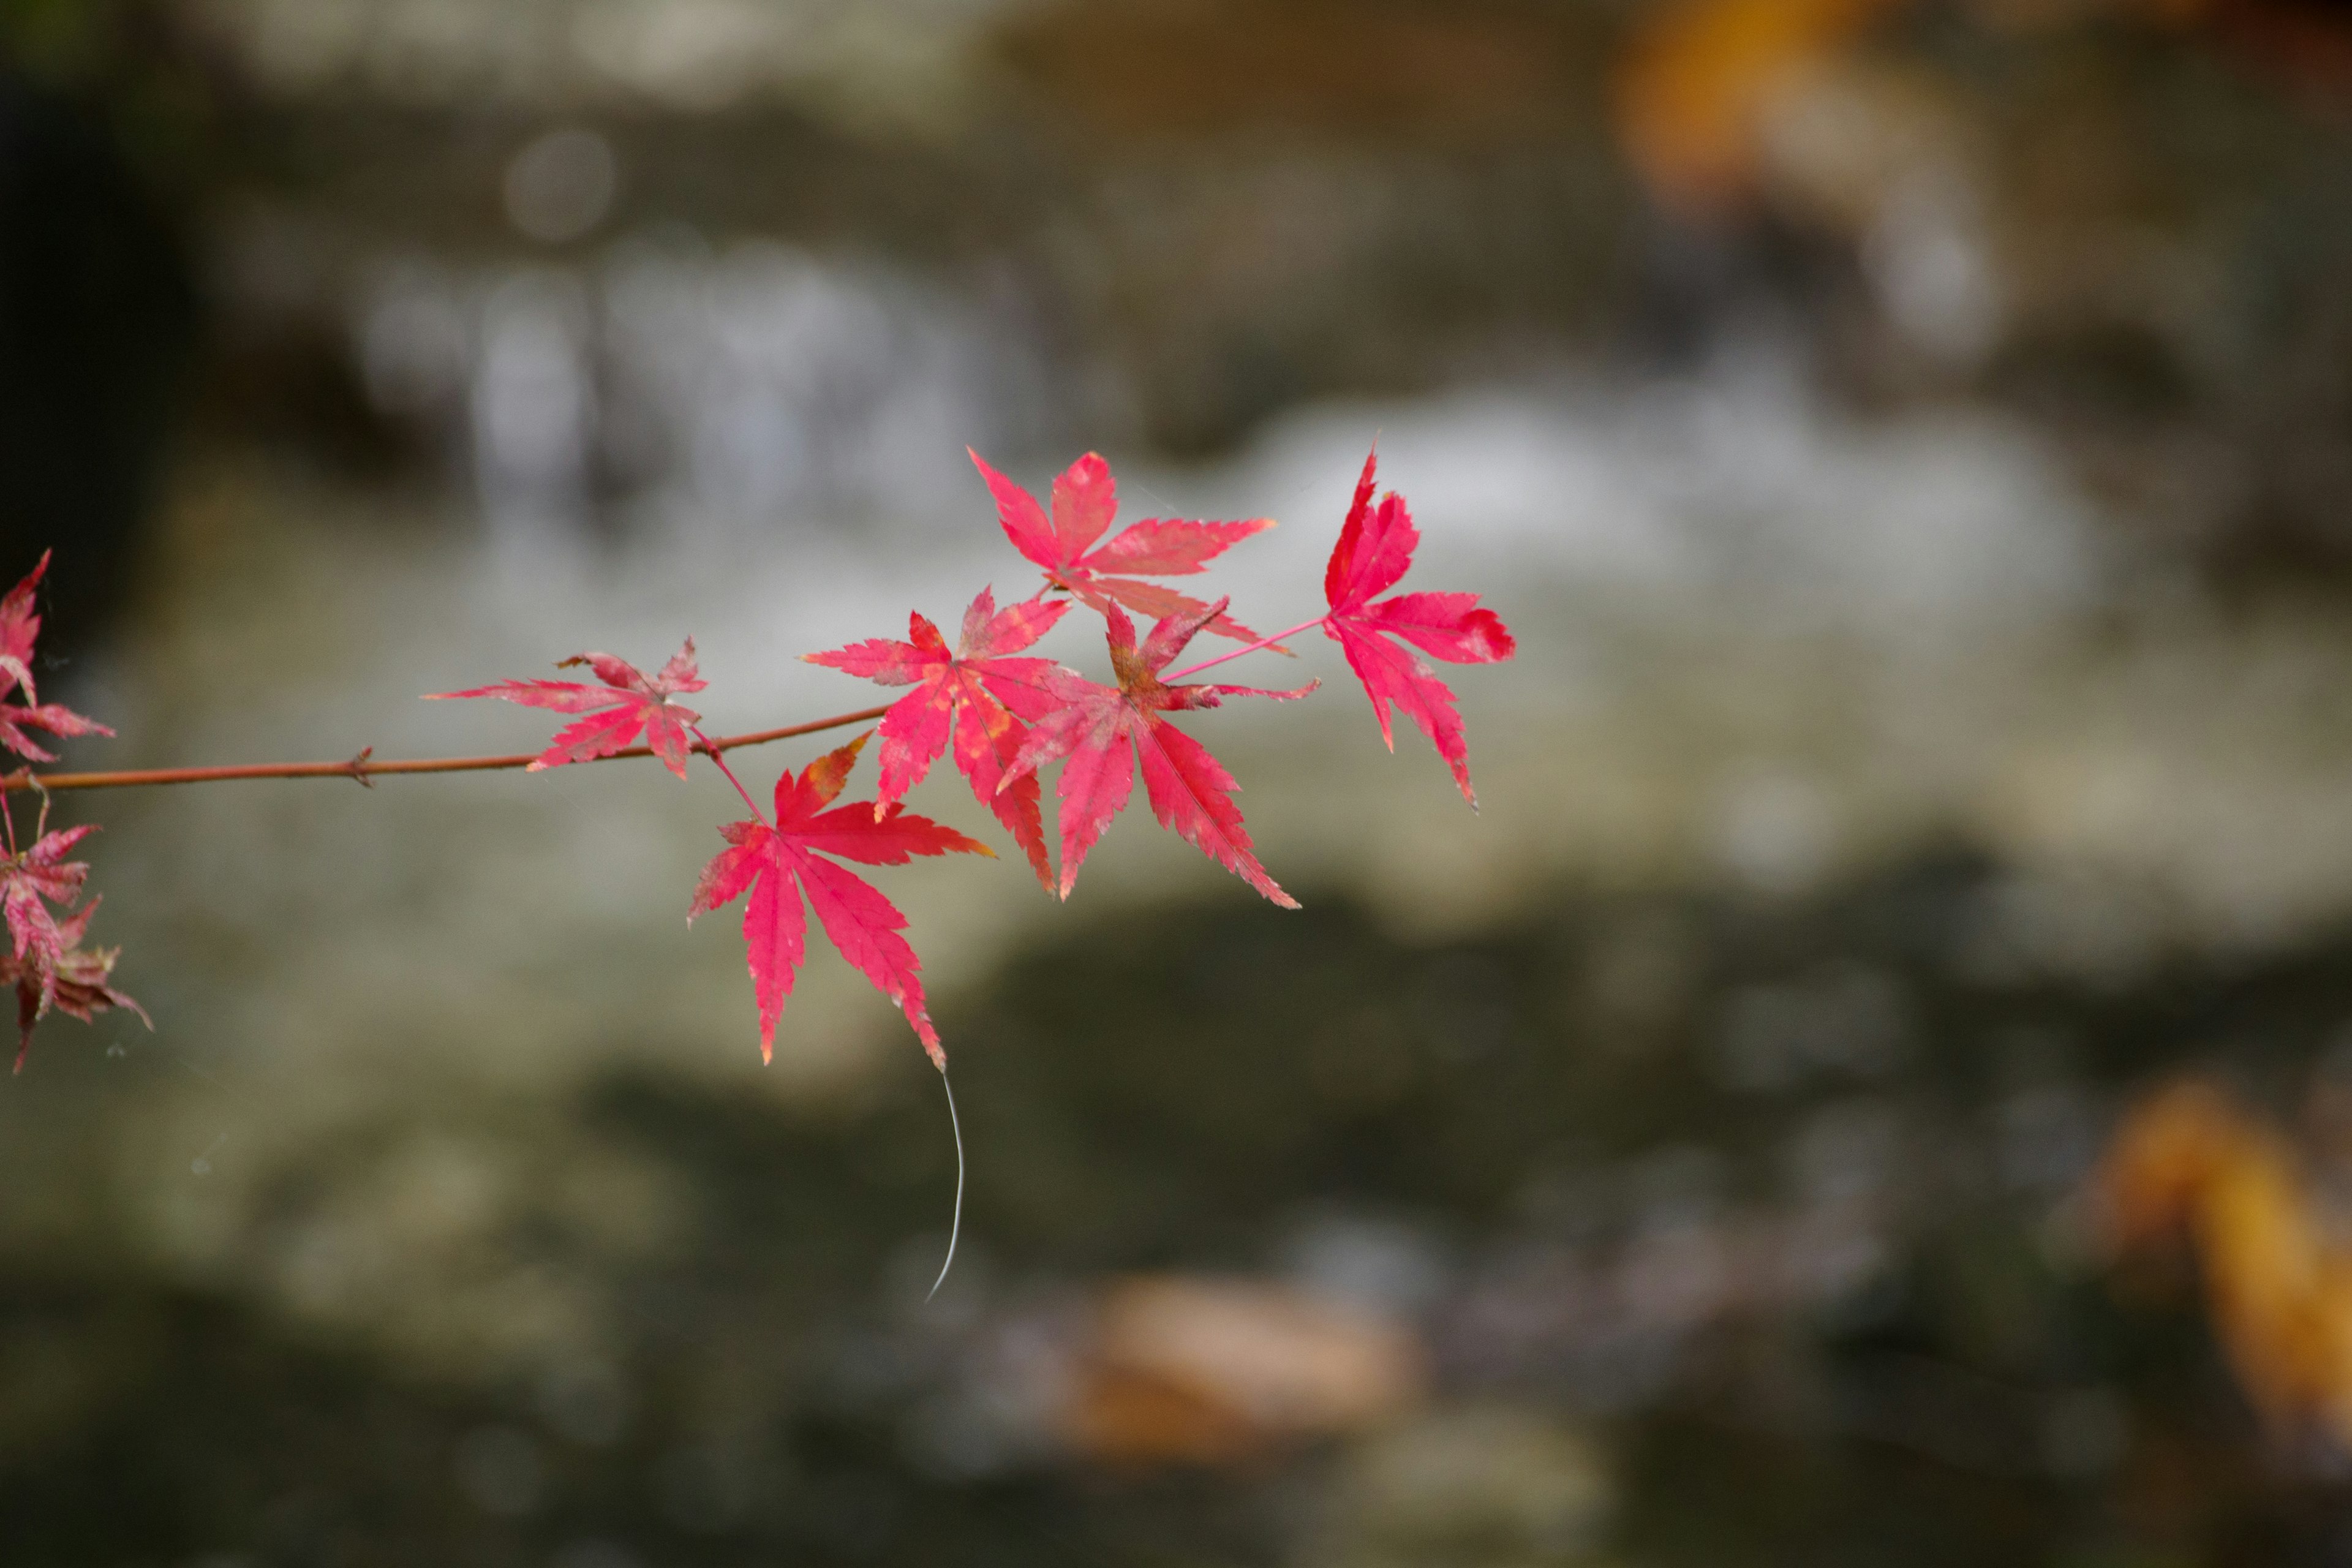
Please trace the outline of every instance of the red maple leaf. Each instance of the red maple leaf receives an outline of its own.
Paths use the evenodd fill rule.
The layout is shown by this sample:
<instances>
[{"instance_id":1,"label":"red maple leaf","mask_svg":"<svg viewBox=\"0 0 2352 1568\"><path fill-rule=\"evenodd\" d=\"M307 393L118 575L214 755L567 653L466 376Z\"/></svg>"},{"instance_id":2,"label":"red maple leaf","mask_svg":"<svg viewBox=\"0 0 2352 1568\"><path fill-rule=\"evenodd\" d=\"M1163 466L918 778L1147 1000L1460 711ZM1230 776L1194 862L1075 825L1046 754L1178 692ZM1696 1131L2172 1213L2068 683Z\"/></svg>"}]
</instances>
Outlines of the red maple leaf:
<instances>
[{"instance_id":1,"label":"red maple leaf","mask_svg":"<svg viewBox=\"0 0 2352 1568\"><path fill-rule=\"evenodd\" d=\"M31 695L34 685L30 667L42 619L35 609L35 591L51 560L53 552L46 552L30 573L0 599L0 671L4 671Z\"/></svg>"},{"instance_id":2,"label":"red maple leaf","mask_svg":"<svg viewBox=\"0 0 2352 1568\"><path fill-rule=\"evenodd\" d=\"M863 737L814 761L797 777L788 773L775 785L773 826L756 817L720 827L729 845L704 868L688 920L725 905L750 889L742 927L760 1016L763 1060L772 1059L775 1026L803 959L803 893L834 946L903 1011L934 1063L944 1070L944 1053L927 1010L917 954L900 934L908 921L878 890L822 853L868 865L902 866L912 857L962 853L993 854L987 847L900 806L863 801L824 811L841 792L866 738Z\"/></svg>"},{"instance_id":3,"label":"red maple leaf","mask_svg":"<svg viewBox=\"0 0 2352 1568\"><path fill-rule=\"evenodd\" d=\"M34 1025L54 1006L85 1021L107 1006L124 1006L147 1016L135 1002L111 986L109 978L119 950L84 952L79 946L99 900L58 919L47 905L69 906L81 891L89 870L87 864L65 859L71 848L97 828L91 825L40 835L30 847L0 862L0 910L11 935L8 948L0 952L0 979L15 986L18 994L21 1039L15 1068L21 1071Z\"/></svg>"},{"instance_id":4,"label":"red maple leaf","mask_svg":"<svg viewBox=\"0 0 2352 1568\"><path fill-rule=\"evenodd\" d=\"M48 902L68 907L79 895L89 870L87 863L64 859L72 847L97 828L88 825L42 835L29 847L0 862L0 914L5 914L14 960L48 966L73 944L48 909Z\"/></svg>"},{"instance_id":5,"label":"red maple leaf","mask_svg":"<svg viewBox=\"0 0 2352 1568\"><path fill-rule=\"evenodd\" d=\"M55 755L29 739L25 730L38 729L56 735L113 734L111 729L59 705L39 703L31 666L42 619L35 608L36 588L52 557L47 551L29 574L0 598L0 675L7 678L0 686L0 697L21 688L26 703L0 702L0 744L28 759L42 762L55 761Z\"/></svg>"},{"instance_id":6,"label":"red maple leaf","mask_svg":"<svg viewBox=\"0 0 2352 1568\"><path fill-rule=\"evenodd\" d=\"M23 1070L35 1026L53 1008L82 1021L90 1022L96 1013L117 1007L134 1012L152 1031L153 1023L138 1002L111 984L111 973L121 949L87 950L79 946L100 900L96 898L54 927L60 948L44 960L30 952L0 954L0 984L13 984L17 994L20 1044L13 1070Z\"/></svg>"},{"instance_id":7,"label":"red maple leaf","mask_svg":"<svg viewBox=\"0 0 2352 1568\"><path fill-rule=\"evenodd\" d=\"M1161 620L1138 649L1134 625L1117 605L1106 606L1109 653L1119 685L1108 688L1066 672L1052 682L1060 706L1039 720L1008 772L1008 780L1027 776L1048 761L1066 759L1057 786L1062 847L1061 896L1066 900L1085 857L1130 795L1136 763L1139 757L1149 800L1158 820L1282 907L1298 907L1256 860L1240 813L1229 798L1237 784L1205 748L1160 716L1168 710L1214 708L1224 695L1256 695L1286 700L1305 696L1315 685L1286 692L1220 685L1165 685L1158 677L1199 631L1224 610L1223 599Z\"/></svg>"},{"instance_id":8,"label":"red maple leaf","mask_svg":"<svg viewBox=\"0 0 2352 1568\"><path fill-rule=\"evenodd\" d=\"M1465 799L1475 806L1466 760L1466 739L1454 694L1413 650L1388 638L1395 637L1439 658L1459 663L1501 662L1515 656L1516 641L1494 612L1477 606L1478 595L1464 593L1412 593L1370 602L1404 576L1421 541L1403 498L1392 490L1372 504L1377 451L1369 456L1339 542L1326 568L1327 634L1339 642L1367 692L1391 752L1391 703L1402 710L1427 733L1450 767Z\"/></svg>"},{"instance_id":9,"label":"red maple leaf","mask_svg":"<svg viewBox=\"0 0 2352 1568\"><path fill-rule=\"evenodd\" d=\"M562 713L589 715L558 731L548 749L527 766L532 772L612 755L637 742L640 733L655 755L682 780L686 775L689 731L701 716L676 701L677 693L701 691L708 685L698 676L691 637L651 679L626 661L602 652L583 653L558 662L557 668L588 665L604 685L546 679L510 679L468 690L427 694L427 700L493 698Z\"/></svg>"},{"instance_id":10,"label":"red maple leaf","mask_svg":"<svg viewBox=\"0 0 2352 1568\"><path fill-rule=\"evenodd\" d=\"M877 816L919 782L953 739L955 760L979 800L991 809L1024 851L1041 883L1050 890L1054 884L1042 829L1038 785L1031 776L1000 792L1005 770L1029 734L1025 724L1056 706L1045 682L1062 668L1045 658L1007 657L1033 645L1066 614L1069 605L1033 599L996 610L992 590L982 590L967 610L958 648L951 653L936 626L919 613L909 616L909 641L871 639L803 658L888 686L913 686L917 689L892 705L878 724L880 781L874 808Z\"/></svg>"},{"instance_id":11,"label":"red maple leaf","mask_svg":"<svg viewBox=\"0 0 2352 1568\"><path fill-rule=\"evenodd\" d=\"M1019 552L1042 568L1048 585L1065 590L1102 613L1115 601L1154 619L1191 614L1204 607L1202 602L1165 585L1136 580L1129 573L1161 576L1196 574L1234 543L1274 526L1272 518L1220 522L1156 519L1138 521L1098 548L1090 548L1110 527L1118 511L1115 482L1102 458L1088 452L1053 482L1051 521L1032 495L967 449L996 500L1003 530ZM1241 641L1258 641L1256 634L1220 613L1206 622L1209 631Z\"/></svg>"}]
</instances>

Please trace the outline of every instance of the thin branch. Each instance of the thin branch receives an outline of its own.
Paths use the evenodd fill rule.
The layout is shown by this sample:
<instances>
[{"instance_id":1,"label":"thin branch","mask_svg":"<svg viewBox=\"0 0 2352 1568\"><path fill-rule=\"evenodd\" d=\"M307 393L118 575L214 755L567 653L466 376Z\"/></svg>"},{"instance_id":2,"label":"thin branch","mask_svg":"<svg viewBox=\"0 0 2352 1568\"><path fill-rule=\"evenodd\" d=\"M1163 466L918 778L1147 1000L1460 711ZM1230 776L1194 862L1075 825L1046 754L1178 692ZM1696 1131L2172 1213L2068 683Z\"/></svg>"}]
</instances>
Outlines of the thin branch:
<instances>
[{"instance_id":1,"label":"thin branch","mask_svg":"<svg viewBox=\"0 0 2352 1568\"><path fill-rule=\"evenodd\" d=\"M0 793L42 788L50 791L114 788L264 779L329 777L351 779L364 784L383 775L525 769L541 752L431 759L373 761L369 748L342 762L288 763L131 771L35 773L26 768L0 776ZM887 710L886 705L790 726L710 739L707 744L711 753L877 721ZM599 762L652 755L650 747L638 744L594 760Z\"/></svg>"}]
</instances>

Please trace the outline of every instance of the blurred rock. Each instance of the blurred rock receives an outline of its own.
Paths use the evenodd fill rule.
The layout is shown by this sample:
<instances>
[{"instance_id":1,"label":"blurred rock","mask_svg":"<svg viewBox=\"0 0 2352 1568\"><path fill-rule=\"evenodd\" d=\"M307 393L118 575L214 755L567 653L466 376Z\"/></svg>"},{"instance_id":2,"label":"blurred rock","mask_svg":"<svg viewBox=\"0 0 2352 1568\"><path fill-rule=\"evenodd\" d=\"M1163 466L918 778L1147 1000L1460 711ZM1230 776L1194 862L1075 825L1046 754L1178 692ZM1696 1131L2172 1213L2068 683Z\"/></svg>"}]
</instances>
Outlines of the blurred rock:
<instances>
[{"instance_id":1,"label":"blurred rock","mask_svg":"<svg viewBox=\"0 0 2352 1568\"><path fill-rule=\"evenodd\" d=\"M1237 1280L1142 1277L1113 1286L1099 1299L1090 1343L1079 1361L1066 1425L1071 1440L1086 1457L1117 1466L1174 1462L1230 1464L1305 1438L1347 1433L1390 1421L1419 1400L1426 1375L1418 1346L1402 1327L1360 1310L1343 1310L1285 1288Z\"/></svg>"}]
</instances>

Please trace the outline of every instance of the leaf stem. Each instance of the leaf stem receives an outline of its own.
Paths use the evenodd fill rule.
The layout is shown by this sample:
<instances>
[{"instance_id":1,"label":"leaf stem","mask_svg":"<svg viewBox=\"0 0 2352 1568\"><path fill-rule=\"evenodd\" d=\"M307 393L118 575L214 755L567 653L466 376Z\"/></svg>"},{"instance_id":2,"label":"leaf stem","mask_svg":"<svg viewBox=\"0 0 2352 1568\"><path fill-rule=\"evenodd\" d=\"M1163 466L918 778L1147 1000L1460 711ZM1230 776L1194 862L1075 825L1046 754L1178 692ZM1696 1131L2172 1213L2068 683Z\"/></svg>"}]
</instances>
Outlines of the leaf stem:
<instances>
[{"instance_id":1,"label":"leaf stem","mask_svg":"<svg viewBox=\"0 0 2352 1568\"><path fill-rule=\"evenodd\" d=\"M961 1136L960 1121L946 1068L942 1061L939 1069L946 1094L955 1144L958 1168L950 1236L945 1258L939 1275L926 1298L927 1302L933 1299L943 1283L952 1264L960 1234L961 1210L963 1203L966 1170L965 1153Z\"/></svg>"},{"instance_id":2,"label":"leaf stem","mask_svg":"<svg viewBox=\"0 0 2352 1568\"><path fill-rule=\"evenodd\" d=\"M759 806L733 770L726 762L718 746L697 726L692 726L692 732L701 743L699 749L706 752L743 800L754 821L764 822L765 818Z\"/></svg>"},{"instance_id":3,"label":"leaf stem","mask_svg":"<svg viewBox=\"0 0 2352 1568\"><path fill-rule=\"evenodd\" d=\"M1322 626L1328 618L1327 615L1189 667L1181 670L1158 677L1164 683L1171 683L1273 645L1307 630Z\"/></svg>"},{"instance_id":4,"label":"leaf stem","mask_svg":"<svg viewBox=\"0 0 2352 1568\"><path fill-rule=\"evenodd\" d=\"M25 768L0 776L0 794L33 789L61 790L99 789L265 779L333 777L367 782L379 775L525 769L540 752L445 758L375 761L363 752L343 762L286 763L110 772L36 773ZM781 728L709 739L706 743L710 753L874 721L888 710L877 707ZM650 747L638 744L594 760L600 762L652 755Z\"/></svg>"}]
</instances>

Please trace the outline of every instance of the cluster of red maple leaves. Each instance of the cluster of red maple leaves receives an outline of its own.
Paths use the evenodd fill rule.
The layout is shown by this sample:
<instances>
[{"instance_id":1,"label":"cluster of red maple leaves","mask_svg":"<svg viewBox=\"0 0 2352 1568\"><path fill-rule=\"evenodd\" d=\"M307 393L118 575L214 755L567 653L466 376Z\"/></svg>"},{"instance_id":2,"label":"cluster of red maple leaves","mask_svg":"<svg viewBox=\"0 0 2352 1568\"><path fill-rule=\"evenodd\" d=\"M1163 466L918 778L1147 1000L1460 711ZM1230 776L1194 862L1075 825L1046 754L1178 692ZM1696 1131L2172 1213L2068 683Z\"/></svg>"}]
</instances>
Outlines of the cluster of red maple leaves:
<instances>
[{"instance_id":1,"label":"cluster of red maple leaves","mask_svg":"<svg viewBox=\"0 0 2352 1568\"><path fill-rule=\"evenodd\" d=\"M0 913L4 913L10 939L0 973L16 992L21 1040L14 1067L21 1072L35 1025L54 1009L88 1022L98 1012L119 1006L147 1016L136 1002L110 984L119 949L89 950L81 946L100 899L74 907L88 877L88 864L65 858L74 847L97 828L91 825L48 832L46 795L30 842L20 847L13 812L0 795L0 825L4 825L8 858L0 867ZM34 595L51 559L47 552L0 601L0 746L31 762L52 762L56 757L30 738L27 730L62 736L112 735L112 730L60 705L40 703L32 667L41 623Z\"/></svg>"},{"instance_id":2,"label":"cluster of red maple leaves","mask_svg":"<svg viewBox=\"0 0 2352 1568\"><path fill-rule=\"evenodd\" d=\"M866 735L776 783L772 819L736 780L751 816L719 828L728 844L702 871L688 920L749 895L742 923L765 1057L805 955L806 904L835 948L902 1010L936 1065L945 1064L901 911L841 861L892 867L918 856L993 852L961 832L905 809L902 797L950 751L974 794L1024 852L1042 885L1067 899L1087 854L1130 797L1138 766L1155 817L1279 906L1297 907L1256 858L1224 767L1167 716L1244 695L1291 700L1311 692L1182 682L1185 677L1316 628L1340 643L1392 749L1391 709L1401 710L1428 734L1471 801L1465 736L1454 697L1420 654L1465 664L1507 660L1516 647L1502 621L1466 593L1387 594L1409 569L1420 538L1401 495L1375 496L1375 459L1368 459L1326 574L1324 615L1271 638L1227 616L1228 600L1204 602L1150 578L1191 575L1273 521L1139 521L1104 542L1117 517L1116 488L1107 463L1089 453L1054 481L1050 510L973 454L1010 541L1044 575L1034 596L1000 608L989 588L971 600L954 647L921 613L911 613L907 640L875 638L804 658L885 686L912 688L879 721L879 783L874 798L837 806ZM728 766L677 697L701 689L691 640L653 678L604 653L576 656L603 683L513 680L441 696L495 698L583 716L559 732L534 769L608 755L640 740L680 776L696 749ZM1029 650L1076 603L1104 617L1114 684L1103 685ZM1059 876L1043 826L1038 770L1058 762ZM1171 674L1169 668L1203 630L1246 646ZM1140 643L1129 609L1156 621Z\"/></svg>"},{"instance_id":3,"label":"cluster of red maple leaves","mask_svg":"<svg viewBox=\"0 0 2352 1568\"><path fill-rule=\"evenodd\" d=\"M972 599L953 649L932 621L913 613L907 641L876 638L804 658L908 693L885 710L876 730L779 779L766 814L680 698L704 689L691 639L652 677L609 653L581 653L557 667L586 666L597 680L513 679L435 698L495 698L575 717L528 766L536 772L644 747L683 780L693 753L707 755L736 788L750 816L719 827L727 846L702 870L688 919L748 897L742 922L765 1058L804 958L808 908L837 951L902 1010L936 1066L946 1062L900 910L845 864L901 866L916 856L994 852L962 833L905 809L903 798L950 750L973 792L1021 848L1043 887L1067 899L1087 854L1130 797L1139 766L1154 816L1279 906L1297 907L1258 861L1224 767L1168 716L1244 695L1292 700L1312 692L1187 682L1188 677L1314 629L1339 643L1392 748L1392 708L1425 731L1473 805L1463 725L1452 693L1421 655L1465 664L1507 660L1516 647L1501 620L1468 593L1390 593L1409 569L1420 538L1401 496L1375 496L1374 460L1368 459L1326 573L1324 613L1276 637L1262 637L1228 616L1226 598L1205 602L1150 579L1190 575L1273 522L1142 520L1104 542L1117 517L1116 489L1107 464L1089 453L1054 481L1050 509L973 455L1010 541L1044 575L1034 596L1000 608L989 588ZM16 986L24 1039L52 1008L85 1019L109 1006L138 1009L110 980L116 952L80 947L96 900L74 909L89 868L63 858L92 827L46 832L47 805L30 847L18 851L12 819L0 894L13 944L5 975ZM33 761L51 761L25 731L73 735L112 731L36 697L31 661L40 623L32 600L47 556L0 605L0 698L22 689L24 702L0 704L0 743ZM1029 650L1077 604L1103 616L1114 684L1103 685ZM879 783L874 798L836 805L867 739L879 736ZM1058 875L1044 831L1039 770L1058 763ZM1176 671L1169 668L1202 631L1244 646ZM1139 641L1130 609L1155 622Z\"/></svg>"}]
</instances>

